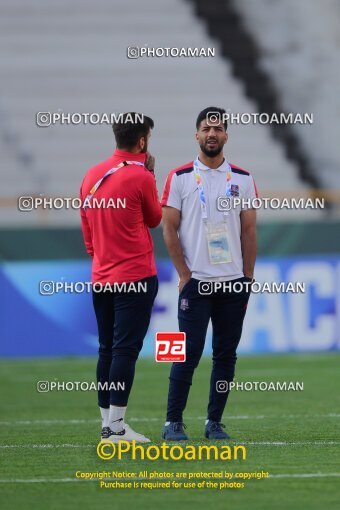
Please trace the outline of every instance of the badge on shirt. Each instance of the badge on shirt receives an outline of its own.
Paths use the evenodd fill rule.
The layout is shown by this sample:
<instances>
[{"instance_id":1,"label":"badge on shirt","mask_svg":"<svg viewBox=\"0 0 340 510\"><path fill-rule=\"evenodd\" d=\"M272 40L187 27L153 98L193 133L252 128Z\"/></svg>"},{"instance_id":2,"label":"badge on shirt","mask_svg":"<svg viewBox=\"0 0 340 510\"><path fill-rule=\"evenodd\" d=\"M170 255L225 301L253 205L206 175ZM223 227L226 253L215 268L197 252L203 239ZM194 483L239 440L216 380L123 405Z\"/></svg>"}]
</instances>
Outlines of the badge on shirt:
<instances>
[{"instance_id":1,"label":"badge on shirt","mask_svg":"<svg viewBox=\"0 0 340 510\"><path fill-rule=\"evenodd\" d=\"M236 184L231 184L230 188L231 194L231 196L235 197L239 197L240 193L239 190L239 186Z\"/></svg>"},{"instance_id":2,"label":"badge on shirt","mask_svg":"<svg viewBox=\"0 0 340 510\"><path fill-rule=\"evenodd\" d=\"M208 248L209 256L211 264L217 264L228 263L232 262L228 232L227 226L226 222L215 225L209 225L207 234Z\"/></svg>"}]
</instances>

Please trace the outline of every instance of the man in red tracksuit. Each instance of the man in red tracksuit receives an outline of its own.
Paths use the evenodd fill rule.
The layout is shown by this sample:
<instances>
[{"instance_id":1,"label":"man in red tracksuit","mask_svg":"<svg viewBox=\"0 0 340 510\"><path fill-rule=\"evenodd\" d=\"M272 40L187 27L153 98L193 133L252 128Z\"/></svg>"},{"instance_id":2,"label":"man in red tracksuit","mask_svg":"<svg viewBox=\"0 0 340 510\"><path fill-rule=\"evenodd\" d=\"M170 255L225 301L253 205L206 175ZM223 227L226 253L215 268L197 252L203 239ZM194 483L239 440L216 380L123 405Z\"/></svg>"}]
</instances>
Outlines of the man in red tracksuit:
<instances>
[{"instance_id":1,"label":"man in red tracksuit","mask_svg":"<svg viewBox=\"0 0 340 510\"><path fill-rule=\"evenodd\" d=\"M151 118L139 114L127 113L113 127L117 148L109 159L91 168L86 174L82 183L80 194L83 205L81 212L83 237L87 251L92 259L93 303L98 325L99 339L99 355L97 367L97 380L105 389L98 389L98 399L102 420L102 439L113 441L123 440L149 442L146 437L134 431L125 423L124 418L129 396L133 382L136 362L150 322L151 312L158 288L152 238L148 229L159 225L162 216L154 174L154 158L147 152L150 135L154 124Z\"/></svg>"}]
</instances>

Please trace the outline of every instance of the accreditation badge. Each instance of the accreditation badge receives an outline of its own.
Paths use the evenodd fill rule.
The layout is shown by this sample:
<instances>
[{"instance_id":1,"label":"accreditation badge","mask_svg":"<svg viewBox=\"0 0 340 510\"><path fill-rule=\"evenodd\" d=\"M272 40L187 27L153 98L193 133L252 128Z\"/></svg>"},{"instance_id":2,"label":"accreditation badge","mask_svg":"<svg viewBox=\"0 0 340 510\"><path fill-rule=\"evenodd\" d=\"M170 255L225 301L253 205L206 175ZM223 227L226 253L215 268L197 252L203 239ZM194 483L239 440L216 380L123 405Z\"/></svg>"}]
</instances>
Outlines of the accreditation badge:
<instances>
[{"instance_id":1,"label":"accreditation badge","mask_svg":"<svg viewBox=\"0 0 340 510\"><path fill-rule=\"evenodd\" d=\"M211 264L217 264L228 263L232 262L232 258L231 253L228 232L227 223L225 222L215 225L208 225L208 229L207 236L209 256Z\"/></svg>"}]
</instances>

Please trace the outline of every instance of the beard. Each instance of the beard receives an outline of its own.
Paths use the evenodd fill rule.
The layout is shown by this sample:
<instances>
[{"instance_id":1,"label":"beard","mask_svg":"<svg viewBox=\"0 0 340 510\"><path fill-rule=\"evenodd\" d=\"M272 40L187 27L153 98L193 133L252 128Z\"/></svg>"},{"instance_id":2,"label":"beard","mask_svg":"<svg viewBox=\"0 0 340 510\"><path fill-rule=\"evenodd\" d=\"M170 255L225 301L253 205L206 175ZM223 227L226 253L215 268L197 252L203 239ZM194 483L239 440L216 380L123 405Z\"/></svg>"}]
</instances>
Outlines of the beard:
<instances>
[{"instance_id":1,"label":"beard","mask_svg":"<svg viewBox=\"0 0 340 510\"><path fill-rule=\"evenodd\" d=\"M212 149L210 149L207 147L207 143L204 143L200 144L200 148L203 153L208 157L214 157L218 155L223 151L224 144L223 142L219 144L218 144L216 148Z\"/></svg>"}]
</instances>

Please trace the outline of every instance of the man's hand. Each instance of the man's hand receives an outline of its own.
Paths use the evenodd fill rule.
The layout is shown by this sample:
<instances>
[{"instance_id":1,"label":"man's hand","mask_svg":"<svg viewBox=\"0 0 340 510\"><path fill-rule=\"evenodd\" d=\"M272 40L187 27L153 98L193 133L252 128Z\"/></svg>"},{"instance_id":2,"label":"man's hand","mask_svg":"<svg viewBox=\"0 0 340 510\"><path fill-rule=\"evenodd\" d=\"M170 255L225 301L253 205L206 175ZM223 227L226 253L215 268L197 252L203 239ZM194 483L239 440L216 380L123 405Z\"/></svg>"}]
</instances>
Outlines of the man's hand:
<instances>
[{"instance_id":1,"label":"man's hand","mask_svg":"<svg viewBox=\"0 0 340 510\"><path fill-rule=\"evenodd\" d=\"M248 274L244 274L244 277L249 279L250 280L254 280L254 277L252 273L252 275Z\"/></svg>"},{"instance_id":2,"label":"man's hand","mask_svg":"<svg viewBox=\"0 0 340 510\"><path fill-rule=\"evenodd\" d=\"M182 290L186 283L190 280L191 276L191 272L187 272L180 276L179 282L178 284L179 292L180 294Z\"/></svg>"},{"instance_id":3,"label":"man's hand","mask_svg":"<svg viewBox=\"0 0 340 510\"><path fill-rule=\"evenodd\" d=\"M148 152L147 151L146 156L145 166L149 171L154 172L155 164L155 158Z\"/></svg>"}]
</instances>

